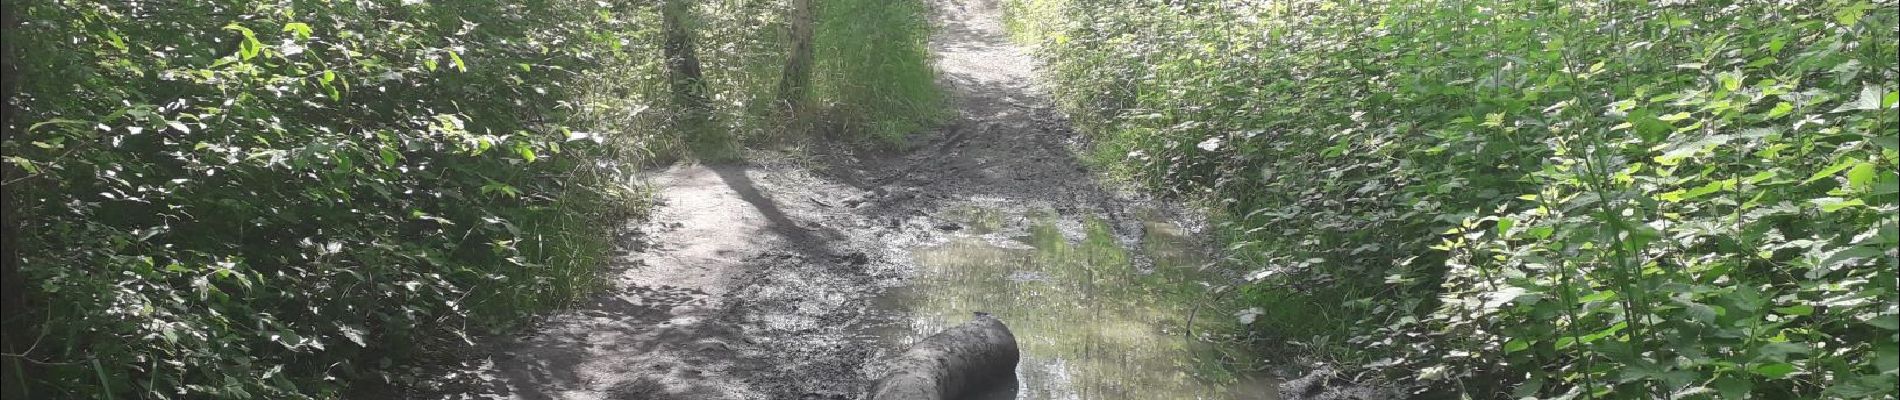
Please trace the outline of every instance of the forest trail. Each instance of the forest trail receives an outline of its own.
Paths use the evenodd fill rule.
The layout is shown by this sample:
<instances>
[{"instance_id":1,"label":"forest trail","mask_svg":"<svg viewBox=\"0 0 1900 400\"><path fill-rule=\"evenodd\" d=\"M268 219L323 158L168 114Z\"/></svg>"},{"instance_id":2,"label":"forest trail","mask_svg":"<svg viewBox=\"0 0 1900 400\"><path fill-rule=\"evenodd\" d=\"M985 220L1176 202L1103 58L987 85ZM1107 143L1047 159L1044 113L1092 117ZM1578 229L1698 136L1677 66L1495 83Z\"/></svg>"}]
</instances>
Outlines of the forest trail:
<instances>
[{"instance_id":1,"label":"forest trail","mask_svg":"<svg viewBox=\"0 0 1900 400\"><path fill-rule=\"evenodd\" d=\"M1192 398L1225 394L1225 388L1197 381L1189 345L1178 330L1188 312L1170 296L1194 296L1207 248L1193 235L1205 227L1190 211L1144 198L1134 191L1110 190L1072 155L1082 145L1033 85L1033 60L1006 38L996 3L979 0L936 0L936 32L930 44L956 113L943 129L920 136L914 149L900 153L860 154L828 149L801 156L774 153L752 154L747 165L674 167L648 176L659 201L653 215L626 237L623 251L595 301L547 317L521 336L483 346L482 352L442 371L422 372L409 397L456 399L856 399L881 372L875 360L926 334L963 321L973 311L995 312L1011 325L1026 349L1020 398ZM1263 388L1257 395L1220 397L1267 398Z\"/></svg>"}]
</instances>

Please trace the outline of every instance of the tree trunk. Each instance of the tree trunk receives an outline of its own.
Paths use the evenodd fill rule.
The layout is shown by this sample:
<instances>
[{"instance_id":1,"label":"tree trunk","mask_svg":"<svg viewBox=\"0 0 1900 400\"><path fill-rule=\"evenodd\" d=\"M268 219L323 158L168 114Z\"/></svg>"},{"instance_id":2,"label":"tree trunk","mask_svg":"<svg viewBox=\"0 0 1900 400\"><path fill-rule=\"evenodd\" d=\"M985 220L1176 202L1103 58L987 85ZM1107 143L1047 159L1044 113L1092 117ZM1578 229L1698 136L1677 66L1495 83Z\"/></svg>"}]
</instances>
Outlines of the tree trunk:
<instances>
[{"instance_id":1,"label":"tree trunk","mask_svg":"<svg viewBox=\"0 0 1900 400\"><path fill-rule=\"evenodd\" d=\"M1020 359L1020 351L1014 335L1003 322L988 314L979 312L971 321L945 330L922 340L887 363L888 372L874 384L869 400L930 400L984 398L1015 398L1017 384L1014 373ZM985 393L990 396L972 396Z\"/></svg>"},{"instance_id":2,"label":"tree trunk","mask_svg":"<svg viewBox=\"0 0 1900 400\"><path fill-rule=\"evenodd\" d=\"M813 4L815 0L791 0L791 8L789 18L789 31L790 49L778 87L779 104L788 121L795 121L802 117L806 100L809 96L809 88L813 71L814 34L815 12Z\"/></svg>"},{"instance_id":3,"label":"tree trunk","mask_svg":"<svg viewBox=\"0 0 1900 400\"><path fill-rule=\"evenodd\" d=\"M0 399L28 399L28 382L32 381L32 368L24 358L32 331L26 312L26 286L20 271L20 260L18 256L19 219L17 205L11 193L24 172L11 163L0 164L0 183L0 351L8 355L0 358ZM16 59L15 43L18 39L19 18L14 0L0 0L0 29L8 39L0 42L0 96L0 142L16 139L17 94L21 80Z\"/></svg>"},{"instance_id":4,"label":"tree trunk","mask_svg":"<svg viewBox=\"0 0 1900 400\"><path fill-rule=\"evenodd\" d=\"M693 4L691 0L665 0L662 6L662 12L664 36L664 54L666 58L667 72L675 105L688 113L687 118L704 118L707 105L700 62L696 54L694 33L690 21Z\"/></svg>"},{"instance_id":5,"label":"tree trunk","mask_svg":"<svg viewBox=\"0 0 1900 400\"><path fill-rule=\"evenodd\" d=\"M739 158L733 142L724 131L718 130L712 122L713 115L696 49L695 24L693 12L695 5L694 0L664 0L661 7L667 73L676 112L673 121L673 129L681 133L690 151L704 161L725 161Z\"/></svg>"}]
</instances>

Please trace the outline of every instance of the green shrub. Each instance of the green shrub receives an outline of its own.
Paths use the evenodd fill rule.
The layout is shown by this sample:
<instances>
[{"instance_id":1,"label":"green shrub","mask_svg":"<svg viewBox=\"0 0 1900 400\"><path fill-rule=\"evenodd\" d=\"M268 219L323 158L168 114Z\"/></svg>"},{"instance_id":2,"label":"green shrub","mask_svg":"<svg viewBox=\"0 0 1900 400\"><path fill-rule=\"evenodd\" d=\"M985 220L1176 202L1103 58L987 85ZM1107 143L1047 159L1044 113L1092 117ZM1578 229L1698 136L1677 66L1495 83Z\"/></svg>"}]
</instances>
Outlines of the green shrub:
<instances>
[{"instance_id":1,"label":"green shrub","mask_svg":"<svg viewBox=\"0 0 1900 400\"><path fill-rule=\"evenodd\" d=\"M383 369L482 335L505 332L533 313L568 304L589 290L611 244L604 221L632 218L642 195L627 187L629 169L691 151L689 143L763 138L782 134L769 106L784 57L776 2L753 0L698 3L692 13L714 125L688 131L667 99L658 5L564 0L496 1L204 1L169 3L81 0L14 4L24 24L6 35L23 62L20 112L4 146L7 162L31 175L5 184L24 225L20 250L37 345L21 359L43 367L29 395L36 398L333 398L352 380L379 379ZM921 2L827 3L820 35L818 100L843 132L894 141L936 120L937 94L922 42L926 29Z\"/></svg>"},{"instance_id":2,"label":"green shrub","mask_svg":"<svg viewBox=\"0 0 1900 400\"><path fill-rule=\"evenodd\" d=\"M1900 355L1900 305L1896 305L1896 164L1896 8L1893 3L1846 0L1780 2L1672 1L1511 2L1390 0L1196 4L1155 0L1013 0L1009 6L1018 35L1039 45L1063 106L1097 142L1096 158L1121 174L1217 205L1233 258L1260 270L1243 292L1266 312L1257 321L1291 321L1323 312L1328 324L1253 325L1315 355L1387 371L1421 390L1516 398L1738 398L1744 392L1767 398L1892 398Z\"/></svg>"},{"instance_id":3,"label":"green shrub","mask_svg":"<svg viewBox=\"0 0 1900 400\"><path fill-rule=\"evenodd\" d=\"M20 2L23 27L7 33L24 61L18 136L5 142L6 161L34 175L6 185L24 222L20 250L38 336L28 357L44 367L32 398L334 398L343 384L415 354L509 327L530 313L566 304L588 288L610 245L601 218L626 218L636 194L618 186L624 166L637 162L650 125L628 104L643 104L640 74L652 74L649 51L636 11L584 0L410 2L92 1Z\"/></svg>"}]
</instances>

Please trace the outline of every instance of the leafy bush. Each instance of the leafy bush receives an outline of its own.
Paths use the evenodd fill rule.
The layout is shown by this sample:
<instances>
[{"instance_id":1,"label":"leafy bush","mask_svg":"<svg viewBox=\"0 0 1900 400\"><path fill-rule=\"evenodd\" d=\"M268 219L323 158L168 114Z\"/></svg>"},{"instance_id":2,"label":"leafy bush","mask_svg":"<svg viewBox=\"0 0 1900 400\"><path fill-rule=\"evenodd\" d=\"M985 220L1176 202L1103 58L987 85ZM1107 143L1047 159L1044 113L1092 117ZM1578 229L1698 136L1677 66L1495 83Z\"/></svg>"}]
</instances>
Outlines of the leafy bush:
<instances>
[{"instance_id":1,"label":"leafy bush","mask_svg":"<svg viewBox=\"0 0 1900 400\"><path fill-rule=\"evenodd\" d=\"M7 32L25 76L5 146L6 162L31 175L5 184L23 224L20 252L36 334L31 351L8 358L42 367L30 396L65 398L331 398L349 383L481 334L504 332L532 314L571 302L589 289L610 245L602 220L626 219L639 209L640 194L626 186L628 169L686 151L687 135L717 135L721 141L778 134L769 104L784 53L776 1L707 2L692 8L715 128L674 129L686 111L668 105L659 4L567 0L134 2L83 0L13 4L23 24ZM918 1L845 3L824 10L817 99L845 130L893 141L935 119L936 93L921 41L927 27Z\"/></svg>"},{"instance_id":2,"label":"leafy bush","mask_svg":"<svg viewBox=\"0 0 1900 400\"><path fill-rule=\"evenodd\" d=\"M1243 291L1262 311L1253 326L1315 356L1385 370L1418 390L1516 398L1742 398L1891 398L1900 368L1900 312L1895 285L1900 145L1896 145L1896 5L1856 0L1769 2L1681 1L1299 1L1219 4L1150 0L1012 0L1007 7L1018 36L1039 44L1060 101L1084 129L1098 138L1096 159L1128 177L1212 202L1223 213L1225 237L1236 260L1259 268Z\"/></svg>"},{"instance_id":3,"label":"leafy bush","mask_svg":"<svg viewBox=\"0 0 1900 400\"><path fill-rule=\"evenodd\" d=\"M23 27L7 34L24 59L18 136L5 142L6 160L34 175L6 185L24 222L20 252L39 332L28 358L45 367L37 398L333 398L344 383L416 354L508 327L530 313L566 303L589 287L609 245L600 218L624 218L634 194L619 186L621 166L636 162L643 140L640 75L652 69L637 11L585 0L420 2L75 1L20 3Z\"/></svg>"}]
</instances>

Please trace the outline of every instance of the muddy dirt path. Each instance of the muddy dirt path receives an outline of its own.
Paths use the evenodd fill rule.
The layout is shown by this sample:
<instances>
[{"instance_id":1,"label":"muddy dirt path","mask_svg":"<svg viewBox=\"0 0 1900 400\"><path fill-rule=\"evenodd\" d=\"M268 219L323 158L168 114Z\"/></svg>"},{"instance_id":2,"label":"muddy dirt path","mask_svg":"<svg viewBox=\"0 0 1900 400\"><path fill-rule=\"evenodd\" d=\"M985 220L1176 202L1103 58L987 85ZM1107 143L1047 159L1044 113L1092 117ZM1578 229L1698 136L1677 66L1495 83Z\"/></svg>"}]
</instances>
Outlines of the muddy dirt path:
<instances>
[{"instance_id":1,"label":"muddy dirt path","mask_svg":"<svg viewBox=\"0 0 1900 400\"><path fill-rule=\"evenodd\" d=\"M1187 307L1215 277L1200 272L1207 255L1200 220L1179 207L1150 200L1135 191L1111 189L1074 158L1082 145L1033 84L1033 61L1004 37L996 4L982 0L933 0L938 28L931 45L957 114L945 127L922 138L914 150L896 154L855 154L839 149L804 155L754 154L746 166L676 166L649 176L660 198L652 219L634 228L598 299L548 317L525 334L485 346L484 353L420 379L404 397L466 399L856 399L881 372L874 360L944 326L961 322L973 311L997 312L1026 345L1020 398L1270 398L1269 389L1195 368L1196 348L1181 336Z\"/></svg>"}]
</instances>

